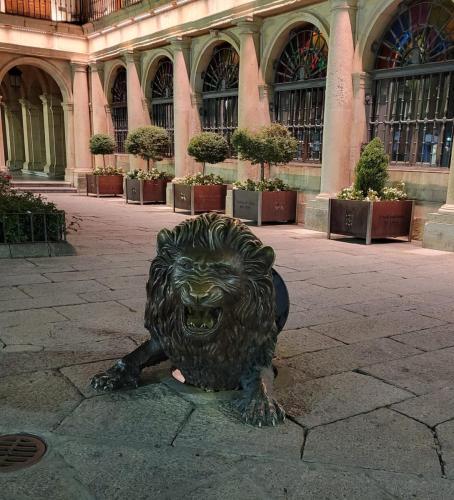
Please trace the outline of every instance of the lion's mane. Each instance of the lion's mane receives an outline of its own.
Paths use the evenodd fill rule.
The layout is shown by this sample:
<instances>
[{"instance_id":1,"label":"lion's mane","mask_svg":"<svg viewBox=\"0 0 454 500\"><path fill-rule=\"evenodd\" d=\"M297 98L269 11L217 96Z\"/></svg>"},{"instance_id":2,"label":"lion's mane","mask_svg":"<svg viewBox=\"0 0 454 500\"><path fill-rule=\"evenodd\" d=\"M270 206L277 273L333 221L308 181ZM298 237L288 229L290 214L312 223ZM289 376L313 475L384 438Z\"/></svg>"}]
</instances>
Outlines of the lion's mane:
<instances>
[{"instance_id":1,"label":"lion's mane","mask_svg":"<svg viewBox=\"0 0 454 500\"><path fill-rule=\"evenodd\" d=\"M158 337L167 356L183 373L187 381L195 385L209 389L230 389L238 387L240 377L255 366L269 366L273 355L277 336L275 320L275 300L271 269L275 253L268 247L264 247L261 241L239 220L210 213L183 222L170 231L165 229L158 234L157 255L151 264L147 289L147 303L145 313L145 326L153 336ZM202 343L195 341L183 333L177 311L181 304L180 297L172 282L173 267L179 255L190 247L207 249L212 252L220 252L224 249L228 249L241 259L243 272L242 277L244 285L231 310L225 311L219 333L211 340Z\"/></svg>"}]
</instances>

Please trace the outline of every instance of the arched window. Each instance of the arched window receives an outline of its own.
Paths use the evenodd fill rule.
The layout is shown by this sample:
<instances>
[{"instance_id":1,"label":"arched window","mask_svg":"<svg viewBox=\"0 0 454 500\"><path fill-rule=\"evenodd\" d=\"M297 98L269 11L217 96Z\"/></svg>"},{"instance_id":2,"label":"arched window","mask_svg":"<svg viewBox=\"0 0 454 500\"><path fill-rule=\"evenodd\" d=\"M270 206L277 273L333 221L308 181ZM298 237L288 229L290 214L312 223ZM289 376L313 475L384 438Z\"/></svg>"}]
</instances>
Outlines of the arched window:
<instances>
[{"instance_id":1,"label":"arched window","mask_svg":"<svg viewBox=\"0 0 454 500\"><path fill-rule=\"evenodd\" d=\"M159 62L158 68L151 83L151 98L150 119L152 124L166 129L169 135L170 143L169 149L167 153L167 157L172 157L174 153L174 118L173 95L173 64L169 59L165 58Z\"/></svg>"},{"instance_id":2,"label":"arched window","mask_svg":"<svg viewBox=\"0 0 454 500\"><path fill-rule=\"evenodd\" d=\"M111 112L114 130L114 136L116 143L116 153L124 153L124 144L128 131L127 100L126 69L122 67L118 69L111 91L112 97Z\"/></svg>"},{"instance_id":3,"label":"arched window","mask_svg":"<svg viewBox=\"0 0 454 500\"><path fill-rule=\"evenodd\" d=\"M277 62L274 87L274 119L287 127L299 142L299 146L296 159L300 161L320 162L322 153L322 140L328 48L326 41L318 29L310 24L305 26L291 33L289 40Z\"/></svg>"},{"instance_id":4,"label":"arched window","mask_svg":"<svg viewBox=\"0 0 454 500\"><path fill-rule=\"evenodd\" d=\"M440 167L449 167L452 151L454 116L454 6L451 0L417 0L405 4L386 31L380 43L376 44L376 60L373 75L374 85L370 125L370 135L380 137L383 141L392 163L398 164Z\"/></svg>"},{"instance_id":5,"label":"arched window","mask_svg":"<svg viewBox=\"0 0 454 500\"><path fill-rule=\"evenodd\" d=\"M229 141L232 134L238 125L238 92L239 70L239 55L231 45L227 43L223 43L215 48L210 62L206 70L202 75L203 81L203 94L202 127L204 131L209 131L218 133L222 135Z\"/></svg>"}]
</instances>

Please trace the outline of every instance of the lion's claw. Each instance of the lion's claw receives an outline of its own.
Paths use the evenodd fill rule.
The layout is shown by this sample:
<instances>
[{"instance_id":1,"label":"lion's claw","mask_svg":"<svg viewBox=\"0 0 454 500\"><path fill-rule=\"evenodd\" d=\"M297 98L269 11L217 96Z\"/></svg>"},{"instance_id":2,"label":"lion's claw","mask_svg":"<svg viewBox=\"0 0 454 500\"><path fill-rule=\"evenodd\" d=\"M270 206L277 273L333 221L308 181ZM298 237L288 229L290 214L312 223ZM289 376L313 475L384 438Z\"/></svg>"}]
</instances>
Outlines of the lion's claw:
<instances>
[{"instance_id":1,"label":"lion's claw","mask_svg":"<svg viewBox=\"0 0 454 500\"><path fill-rule=\"evenodd\" d=\"M119 362L107 371L96 375L92 378L90 384L94 389L102 391L113 391L125 387L129 387L138 388L138 376L128 371L122 362Z\"/></svg>"},{"instance_id":2,"label":"lion's claw","mask_svg":"<svg viewBox=\"0 0 454 500\"><path fill-rule=\"evenodd\" d=\"M239 399L233 403L239 411L244 422L258 427L267 426L275 426L285 420L285 412L279 403L273 399L271 399L267 396L260 396L256 397Z\"/></svg>"}]
</instances>

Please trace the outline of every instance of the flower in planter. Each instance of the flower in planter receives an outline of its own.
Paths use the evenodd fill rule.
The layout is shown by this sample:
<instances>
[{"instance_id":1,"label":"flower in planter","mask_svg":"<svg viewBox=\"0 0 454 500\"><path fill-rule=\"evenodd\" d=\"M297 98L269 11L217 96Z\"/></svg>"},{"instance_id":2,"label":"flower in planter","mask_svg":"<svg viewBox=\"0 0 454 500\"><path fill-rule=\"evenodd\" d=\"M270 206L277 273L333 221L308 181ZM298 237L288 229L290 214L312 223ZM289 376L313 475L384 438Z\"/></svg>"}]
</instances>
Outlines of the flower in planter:
<instances>
[{"instance_id":1,"label":"flower in planter","mask_svg":"<svg viewBox=\"0 0 454 500\"><path fill-rule=\"evenodd\" d=\"M123 175L123 170L120 168L112 166L109 166L105 167L96 167L93 171L93 175L103 176L112 175Z\"/></svg>"},{"instance_id":2,"label":"flower in planter","mask_svg":"<svg viewBox=\"0 0 454 500\"><path fill-rule=\"evenodd\" d=\"M181 178L175 178L172 182L176 184L195 185L220 185L226 183L221 176L213 174L207 174L205 175L201 173L198 173Z\"/></svg>"},{"instance_id":3,"label":"flower in planter","mask_svg":"<svg viewBox=\"0 0 454 500\"><path fill-rule=\"evenodd\" d=\"M110 136L106 134L94 134L90 139L89 145L90 151L93 155L102 155L103 159L103 167L106 168L105 161L105 154L113 154L115 150L115 140Z\"/></svg>"},{"instance_id":4,"label":"flower in planter","mask_svg":"<svg viewBox=\"0 0 454 500\"><path fill-rule=\"evenodd\" d=\"M238 152L242 159L251 161L251 164L260 164L260 179L264 181L264 170L265 164L272 165L286 164L294 158L298 147L298 142L291 134L286 127L278 123L274 123L270 125L263 127L256 133L250 131L246 129L239 129L235 131L232 137L232 144Z\"/></svg>"},{"instance_id":5,"label":"flower in planter","mask_svg":"<svg viewBox=\"0 0 454 500\"><path fill-rule=\"evenodd\" d=\"M150 161L157 161L162 160L170 144L168 134L164 128L156 126L143 126L135 129L129 132L125 142L125 148L126 152L139 157L147 161L147 171L150 171Z\"/></svg>"},{"instance_id":6,"label":"flower in planter","mask_svg":"<svg viewBox=\"0 0 454 500\"><path fill-rule=\"evenodd\" d=\"M210 132L203 132L191 138L188 147L188 154L194 158L198 162L203 163L202 176L205 176L206 164L207 163L213 164L223 162L229 155L229 147L225 138L219 134Z\"/></svg>"},{"instance_id":7,"label":"flower in planter","mask_svg":"<svg viewBox=\"0 0 454 500\"><path fill-rule=\"evenodd\" d=\"M382 142L379 138L375 138L364 147L359 161L355 170L355 181L353 185L347 188L342 189L337 195L337 199L352 200L377 201L386 200L391 201L407 199L407 195L405 191L405 184L402 182L393 187L386 186L389 176L388 170L389 158L386 154Z\"/></svg>"},{"instance_id":8,"label":"flower in planter","mask_svg":"<svg viewBox=\"0 0 454 500\"><path fill-rule=\"evenodd\" d=\"M166 172L161 172L154 168L148 171L135 169L135 170L130 171L125 174L127 178L131 179L148 180L152 180L165 179L170 180L172 179L172 175Z\"/></svg>"},{"instance_id":9,"label":"flower in planter","mask_svg":"<svg viewBox=\"0 0 454 500\"><path fill-rule=\"evenodd\" d=\"M238 181L233 184L235 189L251 191L288 191L292 189L279 178L275 178L273 179L265 179L261 181L256 181L249 179L245 181Z\"/></svg>"}]
</instances>

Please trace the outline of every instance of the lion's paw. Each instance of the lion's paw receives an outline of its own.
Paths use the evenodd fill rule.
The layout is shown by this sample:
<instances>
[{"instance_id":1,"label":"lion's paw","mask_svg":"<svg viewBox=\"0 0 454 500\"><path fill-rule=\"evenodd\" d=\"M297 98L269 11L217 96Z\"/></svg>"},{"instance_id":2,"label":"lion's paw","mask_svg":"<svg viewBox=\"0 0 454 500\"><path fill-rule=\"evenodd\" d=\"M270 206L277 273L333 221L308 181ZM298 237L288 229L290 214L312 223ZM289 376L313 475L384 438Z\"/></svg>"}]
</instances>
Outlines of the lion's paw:
<instances>
[{"instance_id":1,"label":"lion's paw","mask_svg":"<svg viewBox=\"0 0 454 500\"><path fill-rule=\"evenodd\" d=\"M126 387L130 387L134 388L138 387L138 376L133 373L126 368L123 362L121 361L106 371L96 375L91 380L90 385L95 389L101 391L111 391Z\"/></svg>"},{"instance_id":2,"label":"lion's paw","mask_svg":"<svg viewBox=\"0 0 454 500\"><path fill-rule=\"evenodd\" d=\"M240 399L233 403L239 411L242 419L246 423L259 427L266 426L275 426L285 421L285 412L281 405L276 400L261 396L261 397Z\"/></svg>"}]
</instances>

